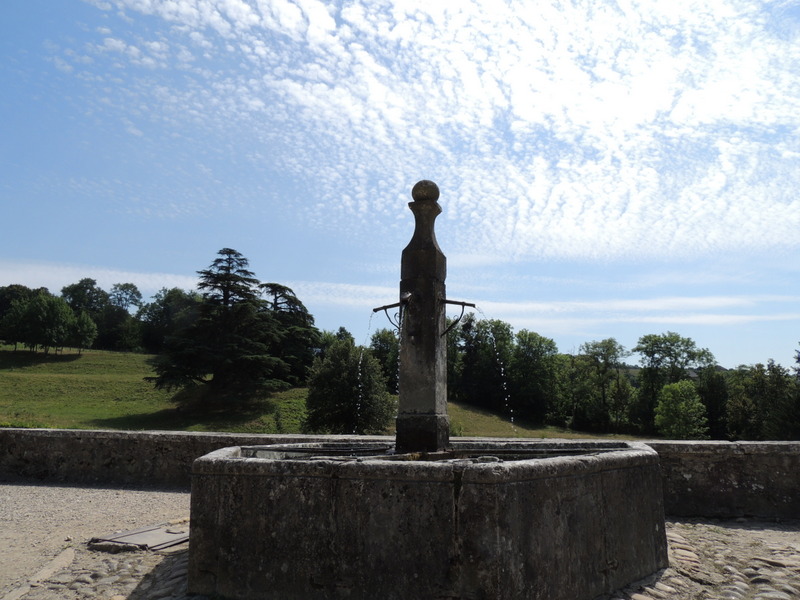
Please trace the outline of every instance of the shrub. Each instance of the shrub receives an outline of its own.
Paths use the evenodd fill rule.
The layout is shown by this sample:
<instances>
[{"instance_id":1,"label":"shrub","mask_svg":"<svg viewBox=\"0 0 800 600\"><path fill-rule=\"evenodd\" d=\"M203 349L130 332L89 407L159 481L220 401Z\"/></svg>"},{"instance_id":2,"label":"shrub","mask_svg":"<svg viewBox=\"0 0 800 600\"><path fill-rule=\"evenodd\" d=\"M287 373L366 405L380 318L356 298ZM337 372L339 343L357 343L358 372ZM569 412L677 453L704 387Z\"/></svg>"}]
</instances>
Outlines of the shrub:
<instances>
[{"instance_id":1,"label":"shrub","mask_svg":"<svg viewBox=\"0 0 800 600\"><path fill-rule=\"evenodd\" d=\"M706 416L706 410L692 382L685 380L663 386L659 395L655 413L655 425L660 434L670 439L706 439L708 435L708 428Z\"/></svg>"},{"instance_id":2,"label":"shrub","mask_svg":"<svg viewBox=\"0 0 800 600\"><path fill-rule=\"evenodd\" d=\"M386 384L380 363L364 348L355 346L351 340L341 339L334 342L327 350L324 359L317 359L312 367L307 402L307 416L304 430L311 432L334 433L383 434L396 412L394 398L386 392Z\"/></svg>"}]
</instances>

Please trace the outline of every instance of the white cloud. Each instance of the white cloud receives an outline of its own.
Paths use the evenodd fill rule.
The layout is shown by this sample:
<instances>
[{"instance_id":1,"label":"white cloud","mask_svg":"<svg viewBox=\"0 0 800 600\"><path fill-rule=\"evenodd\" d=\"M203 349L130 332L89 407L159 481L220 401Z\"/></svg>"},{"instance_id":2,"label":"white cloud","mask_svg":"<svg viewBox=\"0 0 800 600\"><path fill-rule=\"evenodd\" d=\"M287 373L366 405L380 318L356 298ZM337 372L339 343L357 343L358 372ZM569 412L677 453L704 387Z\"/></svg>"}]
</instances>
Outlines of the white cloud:
<instances>
[{"instance_id":1,"label":"white cloud","mask_svg":"<svg viewBox=\"0 0 800 600\"><path fill-rule=\"evenodd\" d=\"M146 299L161 289L176 287L186 290L194 290L197 284L197 277L174 274L127 271L89 265L66 264L43 262L0 260L0 286L19 284L32 288L46 287L50 292L57 295L63 287L77 282L84 278L95 279L99 287L108 291L115 283L134 283Z\"/></svg>"},{"instance_id":2,"label":"white cloud","mask_svg":"<svg viewBox=\"0 0 800 600\"><path fill-rule=\"evenodd\" d=\"M715 326L727 327L760 323L779 322L795 323L800 321L800 313L793 309L800 302L800 297L780 295L732 295L728 296L687 296L617 299L599 299L575 301L565 300L538 302L509 302L477 301L478 307L493 318L505 320L517 328L530 328L540 331L547 331L548 335L571 334L582 334L599 329L607 331L616 324L679 326Z\"/></svg>"},{"instance_id":3,"label":"white cloud","mask_svg":"<svg viewBox=\"0 0 800 600\"><path fill-rule=\"evenodd\" d=\"M293 281L287 284L304 302L310 305L333 307L344 307L360 309L366 311L395 302L399 294L397 289L384 286L354 285L329 282Z\"/></svg>"},{"instance_id":4,"label":"white cloud","mask_svg":"<svg viewBox=\"0 0 800 600\"><path fill-rule=\"evenodd\" d=\"M240 132L260 141L275 172L303 179L311 173L315 201L298 206L312 227L348 228L354 236L371 236L373 215L389 219L386 228L401 227L408 178L436 178L442 187L446 219L455 238L454 252L481 261L533 258L645 259L667 255L688 257L743 250L762 251L800 246L800 201L786 192L800 186L800 142L794 133L800 124L800 54L795 43L769 28L755 5L732 0L709 3L699 1L514 5L473 2L322 3L316 0L151 2L142 0L116 0L114 4L134 17L140 13L162 17L166 26L147 35L142 30L102 29L102 48L137 65L175 69L173 83L142 77L109 103L133 110L151 104L151 117L184 132L188 126Z\"/></svg>"},{"instance_id":5,"label":"white cloud","mask_svg":"<svg viewBox=\"0 0 800 600\"><path fill-rule=\"evenodd\" d=\"M710 297L675 297L631 299L610 299L587 301L566 301L529 303L525 302L508 303L500 302L489 302L485 304L491 313L528 313L533 312L554 313L584 313L588 312L599 313L635 312L686 311L701 309L717 309L726 307L751 306L756 302L758 298L744 297L737 297L714 296Z\"/></svg>"},{"instance_id":6,"label":"white cloud","mask_svg":"<svg viewBox=\"0 0 800 600\"><path fill-rule=\"evenodd\" d=\"M103 48L110 51L117 52L125 52L128 48L127 44L123 41L115 38L106 37L103 41Z\"/></svg>"}]
</instances>

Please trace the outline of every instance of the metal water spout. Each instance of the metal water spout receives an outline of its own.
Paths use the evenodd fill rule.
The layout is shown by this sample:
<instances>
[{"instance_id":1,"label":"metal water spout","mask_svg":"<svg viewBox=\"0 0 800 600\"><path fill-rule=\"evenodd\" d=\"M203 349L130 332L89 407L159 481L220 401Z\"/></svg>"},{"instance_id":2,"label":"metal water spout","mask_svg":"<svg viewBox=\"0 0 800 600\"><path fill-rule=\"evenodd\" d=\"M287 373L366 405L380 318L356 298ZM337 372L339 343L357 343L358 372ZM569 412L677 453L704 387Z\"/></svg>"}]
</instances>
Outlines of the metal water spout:
<instances>
[{"instance_id":1,"label":"metal water spout","mask_svg":"<svg viewBox=\"0 0 800 600\"><path fill-rule=\"evenodd\" d=\"M400 333L399 408L396 423L396 451L401 453L412 452L434 452L446 449L449 444L449 421L447 410L446 304L459 305L463 308L472 304L447 300L445 287L446 269L446 258L439 247L434 233L434 222L442 209L438 203L439 189L433 181L422 180L413 187L409 206L415 218L415 229L411 240L402 253L400 291L400 303L373 309L377 311L398 308L398 324Z\"/></svg>"}]
</instances>

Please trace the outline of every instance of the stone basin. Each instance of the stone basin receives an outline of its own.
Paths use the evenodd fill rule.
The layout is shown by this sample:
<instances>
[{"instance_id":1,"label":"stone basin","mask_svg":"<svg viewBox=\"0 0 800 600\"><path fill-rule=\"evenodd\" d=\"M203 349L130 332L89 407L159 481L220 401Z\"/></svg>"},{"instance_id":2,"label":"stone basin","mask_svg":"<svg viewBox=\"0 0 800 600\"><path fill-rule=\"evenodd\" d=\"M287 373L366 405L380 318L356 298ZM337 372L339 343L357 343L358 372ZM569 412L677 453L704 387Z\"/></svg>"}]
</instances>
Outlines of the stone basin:
<instances>
[{"instance_id":1,"label":"stone basin","mask_svg":"<svg viewBox=\"0 0 800 600\"><path fill-rule=\"evenodd\" d=\"M462 599L507 599L590 600L668 566L659 456L645 444L630 442L454 442L443 452L395 454L389 444L366 444L355 441L345 443L234 447L221 449L196 460L193 464L189 592L232 599Z\"/></svg>"}]
</instances>

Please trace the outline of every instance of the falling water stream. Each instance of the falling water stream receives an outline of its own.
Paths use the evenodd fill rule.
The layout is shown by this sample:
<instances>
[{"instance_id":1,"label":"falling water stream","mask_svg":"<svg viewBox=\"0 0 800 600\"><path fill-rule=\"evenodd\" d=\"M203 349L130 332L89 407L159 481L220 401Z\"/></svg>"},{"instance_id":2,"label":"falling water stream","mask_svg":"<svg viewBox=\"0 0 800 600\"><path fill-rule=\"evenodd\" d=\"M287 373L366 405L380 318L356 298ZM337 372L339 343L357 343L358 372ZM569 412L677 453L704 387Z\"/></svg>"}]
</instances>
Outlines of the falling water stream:
<instances>
[{"instance_id":1,"label":"falling water stream","mask_svg":"<svg viewBox=\"0 0 800 600\"><path fill-rule=\"evenodd\" d=\"M364 353L368 346L372 329L372 322L375 313L374 312L370 314L367 330L365 337L364 342L360 347L360 350L357 367L357 380L358 390L356 402L356 417L354 421L352 434L357 434L358 426L361 420L361 412L363 400L363 387L362 366Z\"/></svg>"},{"instance_id":2,"label":"falling water stream","mask_svg":"<svg viewBox=\"0 0 800 600\"><path fill-rule=\"evenodd\" d=\"M503 403L504 413L508 415L512 430L516 436L520 432L516 429L514 410L511 401L511 395L508 390L508 378L506 374L506 366L500 353L495 336L493 331L489 327L488 331L490 340L491 340L500 377L501 385L503 396ZM485 321L490 321L482 309L476 306L477 311Z\"/></svg>"}]
</instances>

